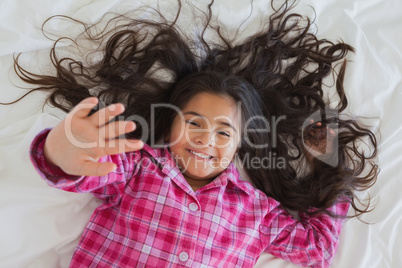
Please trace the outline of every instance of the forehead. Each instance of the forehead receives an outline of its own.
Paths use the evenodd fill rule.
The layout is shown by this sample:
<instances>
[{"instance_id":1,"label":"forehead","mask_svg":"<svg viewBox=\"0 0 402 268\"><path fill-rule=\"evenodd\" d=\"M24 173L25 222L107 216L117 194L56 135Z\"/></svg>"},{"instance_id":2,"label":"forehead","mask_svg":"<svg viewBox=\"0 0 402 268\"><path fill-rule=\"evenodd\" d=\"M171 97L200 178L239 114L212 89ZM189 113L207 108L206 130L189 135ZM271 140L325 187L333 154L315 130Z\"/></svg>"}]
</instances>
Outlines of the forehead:
<instances>
[{"instance_id":1,"label":"forehead","mask_svg":"<svg viewBox=\"0 0 402 268\"><path fill-rule=\"evenodd\" d=\"M187 104L183 107L182 111L183 113L190 112L196 112L204 117L209 120L215 120L230 121L237 126L241 125L240 124L240 106L232 97L225 95L219 95L211 93L206 92L202 92L197 94L190 99Z\"/></svg>"}]
</instances>

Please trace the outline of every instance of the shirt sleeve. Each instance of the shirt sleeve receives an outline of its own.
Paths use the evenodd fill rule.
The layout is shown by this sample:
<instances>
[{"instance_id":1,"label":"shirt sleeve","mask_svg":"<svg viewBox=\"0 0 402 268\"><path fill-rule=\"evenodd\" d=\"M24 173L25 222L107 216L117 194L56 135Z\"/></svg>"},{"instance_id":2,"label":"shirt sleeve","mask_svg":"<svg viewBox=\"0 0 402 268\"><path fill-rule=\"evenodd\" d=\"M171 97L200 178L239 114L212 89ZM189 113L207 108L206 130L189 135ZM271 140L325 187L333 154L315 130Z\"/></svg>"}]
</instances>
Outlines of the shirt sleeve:
<instances>
[{"instance_id":1,"label":"shirt sleeve","mask_svg":"<svg viewBox=\"0 0 402 268\"><path fill-rule=\"evenodd\" d=\"M102 157L98 162L114 162L117 166L117 170L103 177L95 176L75 176L67 174L62 170L59 167L50 165L46 160L44 154L44 144L50 129L46 129L37 135L31 144L30 151L30 158L35 168L44 180L52 187L71 192L80 193L91 193L96 197L103 200L107 205L114 205L118 203L124 191L127 180L134 175L136 171L136 167L140 157L140 153L130 153L117 155L113 155Z\"/></svg>"},{"instance_id":2,"label":"shirt sleeve","mask_svg":"<svg viewBox=\"0 0 402 268\"><path fill-rule=\"evenodd\" d=\"M260 232L262 239L263 245L268 245L265 251L275 256L305 267L307 266L316 268L321 267L329 267L332 262L334 256L338 245L338 238L345 220L344 217L337 218L331 217L324 213L312 216L304 213L299 213L300 221L293 218L277 201L273 200L270 211L265 217L263 223L260 227ZM351 204L345 199L332 206L329 211L340 216L346 216Z\"/></svg>"}]
</instances>

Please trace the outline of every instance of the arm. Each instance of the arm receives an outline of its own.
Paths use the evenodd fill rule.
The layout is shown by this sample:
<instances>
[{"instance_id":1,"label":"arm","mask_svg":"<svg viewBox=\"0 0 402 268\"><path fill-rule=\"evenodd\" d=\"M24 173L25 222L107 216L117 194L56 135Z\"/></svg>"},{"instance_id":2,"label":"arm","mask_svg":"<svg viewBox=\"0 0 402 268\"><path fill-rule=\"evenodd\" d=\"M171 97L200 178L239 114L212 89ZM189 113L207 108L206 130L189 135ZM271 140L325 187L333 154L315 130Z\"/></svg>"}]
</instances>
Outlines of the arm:
<instances>
[{"instance_id":1,"label":"arm","mask_svg":"<svg viewBox=\"0 0 402 268\"><path fill-rule=\"evenodd\" d=\"M341 217L335 218L323 213L310 216L305 213L299 213L299 220L292 218L281 206L277 201L271 199L271 209L263 227L263 237L268 240L268 246L266 251L276 256L303 266L322 267L328 267L331 263L336 251L338 244L338 238L346 215L350 206L349 200L345 199L339 199L337 203L327 210ZM321 157L322 155L331 154L334 149L334 141L336 137L336 132L321 122L315 122L311 120L309 125L304 131L304 138L307 160L311 165L315 157Z\"/></svg>"},{"instance_id":2,"label":"arm","mask_svg":"<svg viewBox=\"0 0 402 268\"><path fill-rule=\"evenodd\" d=\"M50 130L46 129L37 135L31 144L30 153L31 160L35 168L48 185L66 191L78 193L91 193L98 198L109 204L114 204L118 202L124 190L126 180L135 174L136 165L141 159L140 153L130 153L117 155L105 156L100 158L99 163L109 162L115 164L117 167L115 171L103 176L76 176L67 174L57 166L49 164L44 154L44 145Z\"/></svg>"},{"instance_id":3,"label":"arm","mask_svg":"<svg viewBox=\"0 0 402 268\"><path fill-rule=\"evenodd\" d=\"M303 213L299 214L300 220L294 219L288 212L283 209L279 203L274 200L271 206L272 210L266 215L263 225L259 228L264 245L268 245L265 251L273 255L302 266L321 267L329 267L336 252L338 244L338 238L344 222L344 218L333 218L328 215L323 213L313 216L309 216ZM347 201L341 201L330 208L328 210L339 216L346 216L350 205Z\"/></svg>"},{"instance_id":4,"label":"arm","mask_svg":"<svg viewBox=\"0 0 402 268\"><path fill-rule=\"evenodd\" d=\"M126 178L132 173L139 154L122 154L126 152L138 150L143 146L142 141L131 141L115 138L134 129L133 122L122 121L110 123L108 122L116 116L122 113L125 108L121 105L110 106L102 109L90 116L88 114L97 103L97 98L88 98L79 104L54 129L44 131L36 137L31 146L31 159L35 167L48 184L54 187L73 192L91 192L101 198L105 199L118 194L124 186Z\"/></svg>"}]
</instances>

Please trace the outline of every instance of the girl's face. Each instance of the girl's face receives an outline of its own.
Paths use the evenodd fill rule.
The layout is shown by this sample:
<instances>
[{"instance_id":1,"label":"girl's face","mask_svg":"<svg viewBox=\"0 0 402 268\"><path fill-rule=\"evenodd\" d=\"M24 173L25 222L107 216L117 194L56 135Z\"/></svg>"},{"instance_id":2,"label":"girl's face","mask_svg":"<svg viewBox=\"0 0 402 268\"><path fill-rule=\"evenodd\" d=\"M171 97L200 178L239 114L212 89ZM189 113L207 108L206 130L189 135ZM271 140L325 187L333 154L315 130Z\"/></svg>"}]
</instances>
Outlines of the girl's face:
<instances>
[{"instance_id":1,"label":"girl's face","mask_svg":"<svg viewBox=\"0 0 402 268\"><path fill-rule=\"evenodd\" d=\"M169 142L170 150L188 183L195 190L209 183L224 170L228 167L236 152L241 138L240 116L236 102L231 97L204 92L194 96L190 100L176 117L173 122L169 138Z\"/></svg>"}]
</instances>

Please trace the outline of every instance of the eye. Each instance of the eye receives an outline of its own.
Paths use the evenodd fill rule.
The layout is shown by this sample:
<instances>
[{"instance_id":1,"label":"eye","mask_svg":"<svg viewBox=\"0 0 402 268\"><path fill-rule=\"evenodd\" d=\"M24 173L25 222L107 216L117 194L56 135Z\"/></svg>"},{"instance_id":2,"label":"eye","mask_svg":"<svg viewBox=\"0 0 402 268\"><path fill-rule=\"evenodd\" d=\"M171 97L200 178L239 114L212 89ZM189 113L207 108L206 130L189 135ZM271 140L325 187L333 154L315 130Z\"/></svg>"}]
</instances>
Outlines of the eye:
<instances>
[{"instance_id":1,"label":"eye","mask_svg":"<svg viewBox=\"0 0 402 268\"><path fill-rule=\"evenodd\" d=\"M227 132L219 131L218 134L226 137L231 137L231 135Z\"/></svg>"},{"instance_id":2,"label":"eye","mask_svg":"<svg viewBox=\"0 0 402 268\"><path fill-rule=\"evenodd\" d=\"M200 127L200 125L196 122L191 120L187 120L189 121L186 121L186 123L192 125L193 126Z\"/></svg>"}]
</instances>

